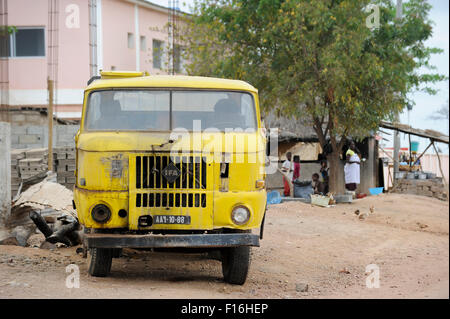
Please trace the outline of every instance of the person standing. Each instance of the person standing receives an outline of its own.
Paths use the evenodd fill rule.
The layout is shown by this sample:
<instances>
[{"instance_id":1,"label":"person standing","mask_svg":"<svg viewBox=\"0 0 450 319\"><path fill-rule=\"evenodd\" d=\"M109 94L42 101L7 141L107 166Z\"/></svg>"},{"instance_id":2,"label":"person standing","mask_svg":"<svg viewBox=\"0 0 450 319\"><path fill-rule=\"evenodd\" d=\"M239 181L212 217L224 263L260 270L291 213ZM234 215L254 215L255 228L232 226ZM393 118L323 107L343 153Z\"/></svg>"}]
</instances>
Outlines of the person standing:
<instances>
[{"instance_id":1,"label":"person standing","mask_svg":"<svg viewBox=\"0 0 450 319\"><path fill-rule=\"evenodd\" d=\"M328 193L329 189L329 169L327 166L327 162L326 160L322 160L321 163L321 167L320 172L322 176L322 181L324 185L324 192L327 193Z\"/></svg>"},{"instance_id":2,"label":"person standing","mask_svg":"<svg viewBox=\"0 0 450 319\"><path fill-rule=\"evenodd\" d=\"M346 153L346 163L344 167L345 179L345 186L347 190L352 191L356 190L358 184L360 184L360 158L357 153L358 151L354 142L351 140L350 146Z\"/></svg>"},{"instance_id":3,"label":"person standing","mask_svg":"<svg viewBox=\"0 0 450 319\"><path fill-rule=\"evenodd\" d=\"M285 196L289 196L291 195L291 191L293 176L293 163L291 162L292 154L291 152L287 152L286 155L286 159L283 163L281 169L282 173L283 173L284 193Z\"/></svg>"}]
</instances>

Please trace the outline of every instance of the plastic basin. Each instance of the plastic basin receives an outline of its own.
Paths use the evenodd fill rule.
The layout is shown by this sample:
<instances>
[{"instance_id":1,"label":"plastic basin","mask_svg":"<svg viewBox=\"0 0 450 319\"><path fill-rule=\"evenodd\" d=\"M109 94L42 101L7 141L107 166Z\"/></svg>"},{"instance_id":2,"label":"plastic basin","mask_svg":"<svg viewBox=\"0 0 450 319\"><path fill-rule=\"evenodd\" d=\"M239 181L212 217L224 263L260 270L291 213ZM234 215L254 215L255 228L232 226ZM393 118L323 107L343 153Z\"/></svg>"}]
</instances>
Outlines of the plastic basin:
<instances>
[{"instance_id":1,"label":"plastic basin","mask_svg":"<svg viewBox=\"0 0 450 319\"><path fill-rule=\"evenodd\" d=\"M272 191L267 194L267 204L277 204L281 203L282 198L281 197L280 193L277 191Z\"/></svg>"},{"instance_id":2,"label":"plastic basin","mask_svg":"<svg viewBox=\"0 0 450 319\"><path fill-rule=\"evenodd\" d=\"M384 188L385 187L378 187L374 188L369 188L369 191L371 195L378 195L382 193Z\"/></svg>"}]
</instances>

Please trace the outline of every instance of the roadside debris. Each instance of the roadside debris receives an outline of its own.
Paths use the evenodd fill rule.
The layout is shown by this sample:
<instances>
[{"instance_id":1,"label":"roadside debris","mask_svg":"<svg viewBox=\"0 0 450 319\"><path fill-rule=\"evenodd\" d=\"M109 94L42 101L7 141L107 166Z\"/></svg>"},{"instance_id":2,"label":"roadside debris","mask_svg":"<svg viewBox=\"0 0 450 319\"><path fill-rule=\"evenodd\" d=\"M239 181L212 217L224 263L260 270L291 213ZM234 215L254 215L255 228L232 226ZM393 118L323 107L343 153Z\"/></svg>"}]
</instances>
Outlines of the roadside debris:
<instances>
[{"instance_id":1,"label":"roadside debris","mask_svg":"<svg viewBox=\"0 0 450 319\"><path fill-rule=\"evenodd\" d=\"M36 233L37 228L44 236L44 240L51 245L45 245L42 242L32 244L44 248L50 248L57 243L62 243L67 246L79 245L82 241L82 231L77 219L75 210L72 205L72 191L63 186L52 181L55 180L55 174L47 174L46 178L42 181L32 186L15 198L12 204L10 217L0 229L0 244L7 245L13 245L28 246L27 240Z\"/></svg>"},{"instance_id":2,"label":"roadside debris","mask_svg":"<svg viewBox=\"0 0 450 319\"><path fill-rule=\"evenodd\" d=\"M416 224L422 229L429 227L428 226L427 224L422 224L424 223L417 222Z\"/></svg>"},{"instance_id":3,"label":"roadside debris","mask_svg":"<svg viewBox=\"0 0 450 319\"><path fill-rule=\"evenodd\" d=\"M339 271L339 273L346 274L350 274L350 271L346 268L344 267L343 269Z\"/></svg>"}]
</instances>

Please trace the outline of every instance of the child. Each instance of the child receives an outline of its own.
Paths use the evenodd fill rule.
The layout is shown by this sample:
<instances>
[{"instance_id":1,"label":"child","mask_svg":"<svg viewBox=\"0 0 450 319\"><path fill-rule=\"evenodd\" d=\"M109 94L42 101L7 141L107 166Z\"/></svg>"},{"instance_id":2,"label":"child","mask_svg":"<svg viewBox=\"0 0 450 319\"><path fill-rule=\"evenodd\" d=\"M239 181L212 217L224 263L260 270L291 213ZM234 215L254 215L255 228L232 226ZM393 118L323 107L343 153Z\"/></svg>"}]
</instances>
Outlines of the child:
<instances>
[{"instance_id":1,"label":"child","mask_svg":"<svg viewBox=\"0 0 450 319\"><path fill-rule=\"evenodd\" d=\"M312 185L314 192L314 194L325 194L325 185L323 182L319 181L319 175L318 173L314 173L312 176Z\"/></svg>"},{"instance_id":2,"label":"child","mask_svg":"<svg viewBox=\"0 0 450 319\"><path fill-rule=\"evenodd\" d=\"M293 177L293 165L291 161L292 156L292 152L287 152L286 155L286 159L283 163L282 166L281 171L287 174L287 177L283 176L284 190L284 195L286 196L290 196L293 191L293 190L290 184L292 183Z\"/></svg>"},{"instance_id":3,"label":"child","mask_svg":"<svg viewBox=\"0 0 450 319\"><path fill-rule=\"evenodd\" d=\"M322 181L324 184L324 192L327 193L328 193L328 189L329 189L328 185L329 175L329 167L328 169L326 160L323 160L321 163L321 167L320 172L322 176Z\"/></svg>"},{"instance_id":4,"label":"child","mask_svg":"<svg viewBox=\"0 0 450 319\"><path fill-rule=\"evenodd\" d=\"M327 163L326 161L322 161L321 163L321 167L320 172L322 176L322 178L324 182L328 182L328 172L329 168L327 167Z\"/></svg>"}]
</instances>

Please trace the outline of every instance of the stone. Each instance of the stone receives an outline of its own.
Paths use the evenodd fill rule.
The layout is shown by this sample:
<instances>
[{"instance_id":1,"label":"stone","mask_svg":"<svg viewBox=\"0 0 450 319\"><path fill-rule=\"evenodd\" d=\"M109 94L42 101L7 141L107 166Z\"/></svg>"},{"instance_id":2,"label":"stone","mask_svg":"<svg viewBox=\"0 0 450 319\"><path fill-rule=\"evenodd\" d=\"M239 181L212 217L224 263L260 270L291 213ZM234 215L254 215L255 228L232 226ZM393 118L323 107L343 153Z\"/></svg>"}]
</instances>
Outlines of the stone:
<instances>
[{"instance_id":1,"label":"stone","mask_svg":"<svg viewBox=\"0 0 450 319\"><path fill-rule=\"evenodd\" d=\"M309 285L305 283L296 283L296 288L295 288L297 292L307 292L309 288Z\"/></svg>"},{"instance_id":2,"label":"stone","mask_svg":"<svg viewBox=\"0 0 450 319\"><path fill-rule=\"evenodd\" d=\"M18 246L19 244L16 238L14 237L9 237L0 241L0 245L11 245Z\"/></svg>"},{"instance_id":3,"label":"stone","mask_svg":"<svg viewBox=\"0 0 450 319\"><path fill-rule=\"evenodd\" d=\"M35 230L36 226L33 224L27 227L23 226L18 226L13 229L11 233L17 240L19 245L24 247L27 246L27 241L28 239Z\"/></svg>"},{"instance_id":4,"label":"stone","mask_svg":"<svg viewBox=\"0 0 450 319\"><path fill-rule=\"evenodd\" d=\"M45 236L42 234L34 234L29 237L27 241L27 245L31 247L40 247L45 240Z\"/></svg>"},{"instance_id":5,"label":"stone","mask_svg":"<svg viewBox=\"0 0 450 319\"><path fill-rule=\"evenodd\" d=\"M48 242L46 241L45 241L40 245L40 249L46 249L51 250L56 248L56 245Z\"/></svg>"}]
</instances>

